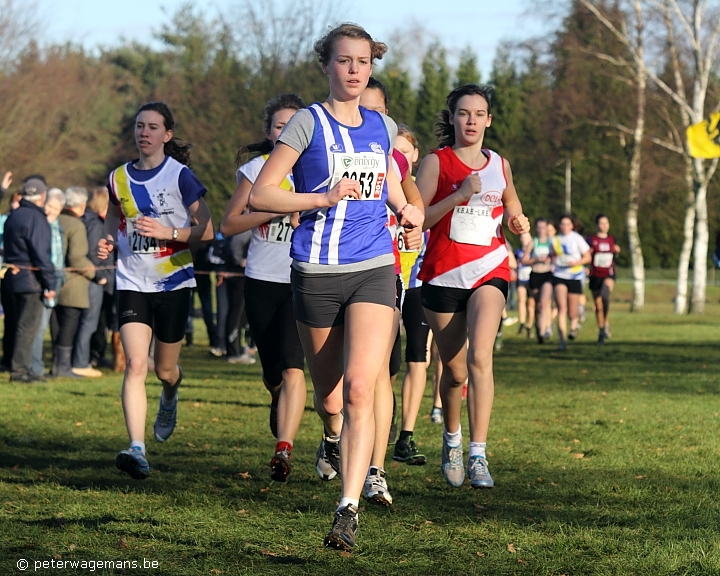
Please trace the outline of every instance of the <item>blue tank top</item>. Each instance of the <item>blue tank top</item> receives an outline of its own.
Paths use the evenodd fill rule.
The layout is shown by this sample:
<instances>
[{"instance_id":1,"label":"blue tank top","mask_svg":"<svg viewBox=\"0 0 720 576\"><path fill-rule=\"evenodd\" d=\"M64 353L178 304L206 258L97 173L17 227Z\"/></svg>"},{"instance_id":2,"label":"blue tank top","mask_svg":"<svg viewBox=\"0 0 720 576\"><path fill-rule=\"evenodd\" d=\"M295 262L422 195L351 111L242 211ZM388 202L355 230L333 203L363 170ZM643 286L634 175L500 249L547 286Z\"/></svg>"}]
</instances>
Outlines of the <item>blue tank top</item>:
<instances>
[{"instance_id":1,"label":"blue tank top","mask_svg":"<svg viewBox=\"0 0 720 576\"><path fill-rule=\"evenodd\" d=\"M386 179L391 142L384 120L379 113L360 107L363 123L357 127L350 127L339 123L318 102L308 108L313 115L315 126L310 144L301 154L292 171L297 193L311 193L326 192L342 177L358 180L361 186L363 200L342 200L336 206L302 212L298 228L293 233L290 254L296 261L325 265L352 264L393 253L392 240L387 227L387 184Z\"/></svg>"}]
</instances>

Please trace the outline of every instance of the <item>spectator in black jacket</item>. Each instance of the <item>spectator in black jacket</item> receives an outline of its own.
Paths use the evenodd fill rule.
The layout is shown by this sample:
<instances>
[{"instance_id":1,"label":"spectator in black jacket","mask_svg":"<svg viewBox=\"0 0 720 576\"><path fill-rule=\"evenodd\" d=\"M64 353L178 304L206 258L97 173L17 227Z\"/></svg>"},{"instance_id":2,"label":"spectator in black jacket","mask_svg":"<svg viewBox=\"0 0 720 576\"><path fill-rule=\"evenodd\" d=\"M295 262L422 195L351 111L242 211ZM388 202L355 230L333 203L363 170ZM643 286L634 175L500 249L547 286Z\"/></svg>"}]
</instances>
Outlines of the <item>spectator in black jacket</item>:
<instances>
[{"instance_id":1,"label":"spectator in black jacket","mask_svg":"<svg viewBox=\"0 0 720 576\"><path fill-rule=\"evenodd\" d=\"M39 329L44 304L54 301L56 284L55 270L50 257L51 251L51 231L43 208L47 192L47 185L38 178L30 178L24 182L22 189L22 197L19 208L12 212L5 223L4 235L5 261L14 268L5 276L18 318L14 347L11 364L11 380L29 383L39 379L31 374L30 369L34 339Z\"/></svg>"}]
</instances>

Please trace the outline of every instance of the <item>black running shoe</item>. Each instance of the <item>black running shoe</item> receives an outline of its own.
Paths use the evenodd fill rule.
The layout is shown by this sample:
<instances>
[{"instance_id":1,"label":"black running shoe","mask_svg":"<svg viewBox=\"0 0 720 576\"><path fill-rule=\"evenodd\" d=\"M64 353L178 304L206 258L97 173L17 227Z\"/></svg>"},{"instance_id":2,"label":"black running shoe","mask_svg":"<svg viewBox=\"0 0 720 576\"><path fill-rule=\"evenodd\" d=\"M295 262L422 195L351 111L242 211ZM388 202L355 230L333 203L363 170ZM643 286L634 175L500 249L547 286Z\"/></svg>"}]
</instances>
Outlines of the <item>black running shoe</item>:
<instances>
[{"instance_id":1,"label":"black running shoe","mask_svg":"<svg viewBox=\"0 0 720 576\"><path fill-rule=\"evenodd\" d=\"M576 329L574 329L569 331L568 338L570 340L574 340L576 339L578 334L578 330Z\"/></svg>"},{"instance_id":2,"label":"black running shoe","mask_svg":"<svg viewBox=\"0 0 720 576\"><path fill-rule=\"evenodd\" d=\"M324 545L337 550L346 551L351 551L355 544L356 533L358 528L358 508L351 504L335 512L333 524L331 529L325 537L324 541Z\"/></svg>"},{"instance_id":3,"label":"black running shoe","mask_svg":"<svg viewBox=\"0 0 720 576\"><path fill-rule=\"evenodd\" d=\"M340 460L339 441L332 442L324 436L318 448L316 459L316 470L319 477L324 481L329 481L336 477L340 472Z\"/></svg>"},{"instance_id":4,"label":"black running shoe","mask_svg":"<svg viewBox=\"0 0 720 576\"><path fill-rule=\"evenodd\" d=\"M415 465L420 466L426 464L426 456L419 452L414 441L412 435L404 442L399 441L395 444L393 456L393 460L405 463L409 465Z\"/></svg>"},{"instance_id":5,"label":"black running shoe","mask_svg":"<svg viewBox=\"0 0 720 576\"><path fill-rule=\"evenodd\" d=\"M278 435L278 431L277 427L278 425L278 399L273 399L271 403L270 409L269 422L271 432L273 436L277 439Z\"/></svg>"},{"instance_id":6,"label":"black running shoe","mask_svg":"<svg viewBox=\"0 0 720 576\"><path fill-rule=\"evenodd\" d=\"M291 461L291 453L285 448L276 452L271 460L270 466L271 468L271 478L276 481L285 482L290 474L292 468Z\"/></svg>"}]
</instances>

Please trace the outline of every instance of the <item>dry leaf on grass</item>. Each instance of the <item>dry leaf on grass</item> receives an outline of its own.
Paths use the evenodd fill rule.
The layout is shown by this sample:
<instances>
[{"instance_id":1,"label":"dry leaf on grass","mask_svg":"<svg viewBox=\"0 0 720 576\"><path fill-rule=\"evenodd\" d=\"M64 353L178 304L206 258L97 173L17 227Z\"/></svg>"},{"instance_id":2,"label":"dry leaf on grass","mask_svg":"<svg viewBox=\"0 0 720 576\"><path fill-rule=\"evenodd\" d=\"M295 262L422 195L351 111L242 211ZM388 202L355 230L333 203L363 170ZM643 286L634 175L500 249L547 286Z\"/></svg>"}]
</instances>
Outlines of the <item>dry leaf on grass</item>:
<instances>
[{"instance_id":1,"label":"dry leaf on grass","mask_svg":"<svg viewBox=\"0 0 720 576\"><path fill-rule=\"evenodd\" d=\"M476 552L476 555L479 557L484 557L485 555L485 554L480 552Z\"/></svg>"},{"instance_id":2,"label":"dry leaf on grass","mask_svg":"<svg viewBox=\"0 0 720 576\"><path fill-rule=\"evenodd\" d=\"M346 551L342 551L341 553L340 551L340 556L345 558L349 558L353 555L350 552Z\"/></svg>"},{"instance_id":3,"label":"dry leaf on grass","mask_svg":"<svg viewBox=\"0 0 720 576\"><path fill-rule=\"evenodd\" d=\"M76 422L75 425L77 427L83 426L84 424L84 422Z\"/></svg>"},{"instance_id":4,"label":"dry leaf on grass","mask_svg":"<svg viewBox=\"0 0 720 576\"><path fill-rule=\"evenodd\" d=\"M275 553L268 550L263 550L260 552L264 555L272 557L276 557L279 556Z\"/></svg>"},{"instance_id":5,"label":"dry leaf on grass","mask_svg":"<svg viewBox=\"0 0 720 576\"><path fill-rule=\"evenodd\" d=\"M248 479L252 478L251 474L248 472L241 472L237 474L236 475L244 479Z\"/></svg>"},{"instance_id":6,"label":"dry leaf on grass","mask_svg":"<svg viewBox=\"0 0 720 576\"><path fill-rule=\"evenodd\" d=\"M262 493L266 493L270 491L270 487L264 487L266 488L261 488L260 491Z\"/></svg>"},{"instance_id":7,"label":"dry leaf on grass","mask_svg":"<svg viewBox=\"0 0 720 576\"><path fill-rule=\"evenodd\" d=\"M583 453L576 453L572 456L576 459L583 459L585 456L585 454Z\"/></svg>"},{"instance_id":8,"label":"dry leaf on grass","mask_svg":"<svg viewBox=\"0 0 720 576\"><path fill-rule=\"evenodd\" d=\"M118 540L118 547L122 549L123 549L127 548L127 544L125 540L121 538L121 539Z\"/></svg>"},{"instance_id":9,"label":"dry leaf on grass","mask_svg":"<svg viewBox=\"0 0 720 576\"><path fill-rule=\"evenodd\" d=\"M508 552L513 554L516 553L516 548L515 550L514 544L510 543L508 545L507 543L507 548Z\"/></svg>"},{"instance_id":10,"label":"dry leaf on grass","mask_svg":"<svg viewBox=\"0 0 720 576\"><path fill-rule=\"evenodd\" d=\"M210 570L210 573L215 574L222 574L222 572L218 569L215 568Z\"/></svg>"}]
</instances>

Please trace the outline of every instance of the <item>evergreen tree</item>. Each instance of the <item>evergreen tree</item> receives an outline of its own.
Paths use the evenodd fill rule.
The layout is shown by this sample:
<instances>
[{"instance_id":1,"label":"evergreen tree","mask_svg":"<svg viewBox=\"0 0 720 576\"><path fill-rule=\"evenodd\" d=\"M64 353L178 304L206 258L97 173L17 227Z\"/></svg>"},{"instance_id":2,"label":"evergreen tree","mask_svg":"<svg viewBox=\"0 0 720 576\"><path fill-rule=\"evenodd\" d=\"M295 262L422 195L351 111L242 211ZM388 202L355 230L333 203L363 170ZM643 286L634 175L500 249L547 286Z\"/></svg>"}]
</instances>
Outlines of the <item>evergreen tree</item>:
<instances>
[{"instance_id":1,"label":"evergreen tree","mask_svg":"<svg viewBox=\"0 0 720 576\"><path fill-rule=\"evenodd\" d=\"M456 78L454 87L458 87L467 84L480 84L481 76L477 66L477 57L470 47L466 47L461 54L456 74Z\"/></svg>"},{"instance_id":2,"label":"evergreen tree","mask_svg":"<svg viewBox=\"0 0 720 576\"><path fill-rule=\"evenodd\" d=\"M450 79L450 73L447 62L445 49L439 43L435 42L429 46L422 63L422 77L418 91L416 112L414 126L419 142L422 151L427 151L437 146L437 140L435 136L434 127L437 115L445 106L445 101L449 91Z\"/></svg>"}]
</instances>

